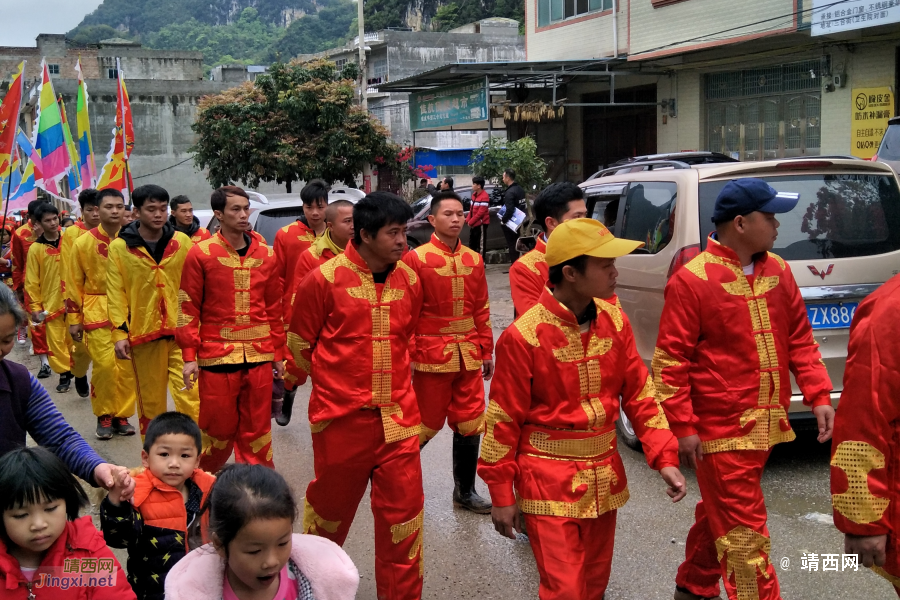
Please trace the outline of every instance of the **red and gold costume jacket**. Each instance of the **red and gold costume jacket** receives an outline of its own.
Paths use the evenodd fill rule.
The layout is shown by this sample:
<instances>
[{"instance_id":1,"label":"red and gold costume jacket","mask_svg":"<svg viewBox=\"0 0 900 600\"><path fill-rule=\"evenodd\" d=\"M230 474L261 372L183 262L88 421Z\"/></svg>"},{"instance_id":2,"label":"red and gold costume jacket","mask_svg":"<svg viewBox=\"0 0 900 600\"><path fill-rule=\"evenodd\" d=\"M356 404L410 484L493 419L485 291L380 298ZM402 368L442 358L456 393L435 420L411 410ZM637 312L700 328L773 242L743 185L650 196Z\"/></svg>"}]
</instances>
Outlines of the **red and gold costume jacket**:
<instances>
[{"instance_id":1,"label":"red and gold costume jacket","mask_svg":"<svg viewBox=\"0 0 900 600\"><path fill-rule=\"evenodd\" d=\"M23 287L25 279L28 252L32 244L36 241L37 237L30 223L27 222L17 229L12 237L12 253L13 263L12 267L13 289L17 290Z\"/></svg>"},{"instance_id":2,"label":"red and gold costume jacket","mask_svg":"<svg viewBox=\"0 0 900 600\"><path fill-rule=\"evenodd\" d=\"M843 533L861 536L888 535L887 560L883 568L873 567L875 571L884 576L900 589L900 489L900 394L900 338L897 334L897 315L900 308L900 276L895 276L860 304L854 316L850 332L848 355L839 409L836 413L832 443L831 484L834 524Z\"/></svg>"},{"instance_id":3,"label":"red and gold costume jacket","mask_svg":"<svg viewBox=\"0 0 900 600\"><path fill-rule=\"evenodd\" d=\"M286 327L291 321L292 301L297 282L295 278L297 262L316 240L316 233L299 220L281 228L277 233L274 244L276 272L281 287L283 316Z\"/></svg>"},{"instance_id":4,"label":"red and gold costume jacket","mask_svg":"<svg viewBox=\"0 0 900 600\"><path fill-rule=\"evenodd\" d=\"M211 238L212 236L208 229L201 227L190 237L191 242L195 244L206 240Z\"/></svg>"},{"instance_id":5,"label":"red and gold costume jacket","mask_svg":"<svg viewBox=\"0 0 900 600\"><path fill-rule=\"evenodd\" d=\"M623 506L629 497L623 463L617 451L615 422L619 417L619 398L645 449L647 461L654 470L678 465L678 446L659 404L654 399L654 386L637 351L631 327L616 298L594 300L597 315L583 331L572 312L545 289L538 303L515 321L499 338L496 354L496 370L490 389L485 435L477 472L488 485L494 506L508 506L517 501L524 513L589 519Z\"/></svg>"},{"instance_id":6,"label":"red and gold costume jacket","mask_svg":"<svg viewBox=\"0 0 900 600\"><path fill-rule=\"evenodd\" d=\"M371 272L351 241L344 253L323 264L304 279L304 292L298 295L288 334L288 344L297 365L314 379L309 404L309 418L313 432L321 431L333 420L360 409L380 409L387 444L420 434L420 414L410 378L409 347L422 306L422 288L418 277L410 267L400 260L388 274L384 284L375 283Z\"/></svg>"},{"instance_id":7,"label":"red and gold costume jacket","mask_svg":"<svg viewBox=\"0 0 900 600\"><path fill-rule=\"evenodd\" d=\"M66 286L66 312L69 325L82 324L86 331L110 326L107 303L107 271L109 246L112 240L101 224L76 240L66 261L67 272L65 276Z\"/></svg>"},{"instance_id":8,"label":"red and gold costume jacket","mask_svg":"<svg viewBox=\"0 0 900 600\"><path fill-rule=\"evenodd\" d=\"M548 266L545 259L546 247L546 241L543 235L538 235L535 248L521 257L510 266L510 288L515 310L517 316L522 315L533 306L537 304L548 281Z\"/></svg>"},{"instance_id":9,"label":"red and gold costume jacket","mask_svg":"<svg viewBox=\"0 0 900 600\"><path fill-rule=\"evenodd\" d=\"M281 310L281 299L273 251L255 236L250 235L246 255L242 258L221 233L193 246L185 259L178 296L178 316L175 336L185 362L196 361L200 367L231 364L256 363L282 360L285 342Z\"/></svg>"},{"instance_id":10,"label":"red and gold costume jacket","mask_svg":"<svg viewBox=\"0 0 900 600\"><path fill-rule=\"evenodd\" d=\"M436 373L448 373L481 369L483 359L491 360L493 353L493 340L487 284L483 261L480 255L458 242L454 251L432 234L430 242L419 247L405 256L403 261L413 269L421 280L424 296L423 308L415 331L415 346L412 358L417 371Z\"/></svg>"},{"instance_id":11,"label":"red and gold costume jacket","mask_svg":"<svg viewBox=\"0 0 900 600\"><path fill-rule=\"evenodd\" d=\"M787 417L792 392L788 368L794 374L808 406L830 405L831 382L813 337L803 300L789 266L779 257L770 253L756 257L753 275L746 276L736 254L710 237L707 250L676 272L665 287L665 304L651 368L658 396L674 433L678 438L699 434L704 453L740 450L764 450L795 438Z\"/></svg>"}]
</instances>

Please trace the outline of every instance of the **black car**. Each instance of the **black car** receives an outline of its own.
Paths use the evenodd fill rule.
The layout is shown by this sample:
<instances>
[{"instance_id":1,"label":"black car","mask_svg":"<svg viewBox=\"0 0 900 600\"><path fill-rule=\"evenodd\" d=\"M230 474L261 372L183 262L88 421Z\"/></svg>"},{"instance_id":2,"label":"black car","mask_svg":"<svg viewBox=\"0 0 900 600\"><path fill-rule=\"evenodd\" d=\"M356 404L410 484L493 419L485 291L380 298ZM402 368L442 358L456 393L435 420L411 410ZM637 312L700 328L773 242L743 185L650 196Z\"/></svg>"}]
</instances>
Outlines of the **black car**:
<instances>
[{"instance_id":1,"label":"black car","mask_svg":"<svg viewBox=\"0 0 900 600\"><path fill-rule=\"evenodd\" d=\"M434 229L427 219L430 209L431 195L427 195L414 202L411 206L415 215L408 223L407 235L408 245L412 249L429 242ZM487 250L498 250L507 248L499 217L497 215L502 205L502 188L493 184L486 184L485 189L490 196L490 212L491 218L487 233ZM472 186L460 186L454 188L454 192L462 198L464 210L467 214L471 205ZM467 244L469 237L469 225L464 225L460 235L463 244Z\"/></svg>"}]
</instances>

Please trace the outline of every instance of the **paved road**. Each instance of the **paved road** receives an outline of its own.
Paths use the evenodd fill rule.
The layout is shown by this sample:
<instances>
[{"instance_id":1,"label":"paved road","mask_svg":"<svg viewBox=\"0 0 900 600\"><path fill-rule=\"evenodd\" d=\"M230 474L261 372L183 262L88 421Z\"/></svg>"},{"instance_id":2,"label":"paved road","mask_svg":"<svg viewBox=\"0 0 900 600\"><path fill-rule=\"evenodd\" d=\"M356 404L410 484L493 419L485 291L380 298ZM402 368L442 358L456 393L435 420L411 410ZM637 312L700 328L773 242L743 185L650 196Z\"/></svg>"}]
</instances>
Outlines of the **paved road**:
<instances>
[{"instance_id":1,"label":"paved road","mask_svg":"<svg viewBox=\"0 0 900 600\"><path fill-rule=\"evenodd\" d=\"M470 598L509 600L537 597L538 578L530 547L524 539L512 541L495 534L488 517L453 509L450 449L452 436L446 429L427 446L423 453L425 495L425 599ZM778 446L770 458L763 482L769 510L769 526L772 537L772 555L786 600L873 599L894 597L887 582L862 568L859 572L821 572L801 571L801 556L805 553L841 553L842 537L830 523L828 449L803 435L798 441ZM684 555L684 543L698 497L694 474L687 473L690 495L682 502L673 506L666 496L661 478L647 467L642 455L621 446L632 499L619 512L616 549L607 600L662 600L672 598L675 572ZM313 474L309 427L304 418L309 389L307 385L298 392L294 423L284 429L273 424L273 441L276 465L301 499ZM131 466L140 465L140 441L137 436L102 442L93 437L95 423L88 401L78 398L73 389L68 394L55 393L55 379L44 380L53 398L71 424L110 462ZM373 522L367 497L362 503L345 548L358 567L362 578L358 599L375 599ZM512 311L505 265L488 265L495 337L512 322ZM18 347L10 359L24 363L36 373L38 361ZM788 571L781 568L782 558L789 560ZM486 495L486 487L479 481L479 490Z\"/></svg>"}]
</instances>

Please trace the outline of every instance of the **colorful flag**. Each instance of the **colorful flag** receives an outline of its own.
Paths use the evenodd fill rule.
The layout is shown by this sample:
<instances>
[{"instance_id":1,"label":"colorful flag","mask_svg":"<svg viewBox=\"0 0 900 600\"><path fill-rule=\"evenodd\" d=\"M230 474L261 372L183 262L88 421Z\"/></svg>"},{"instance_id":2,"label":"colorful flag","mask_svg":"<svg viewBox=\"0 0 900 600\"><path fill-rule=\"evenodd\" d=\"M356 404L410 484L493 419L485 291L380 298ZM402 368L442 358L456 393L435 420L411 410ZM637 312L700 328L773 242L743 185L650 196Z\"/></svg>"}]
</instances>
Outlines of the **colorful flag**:
<instances>
[{"instance_id":1,"label":"colorful flag","mask_svg":"<svg viewBox=\"0 0 900 600\"><path fill-rule=\"evenodd\" d=\"M22 180L21 166L19 160L18 151L12 152L12 169L7 168L4 172L0 173L0 200L5 200L13 192L18 188Z\"/></svg>"},{"instance_id":2,"label":"colorful flag","mask_svg":"<svg viewBox=\"0 0 900 600\"><path fill-rule=\"evenodd\" d=\"M22 176L22 180L17 189L9 200L9 206L4 210L13 211L27 209L29 202L37 199L37 182L34 165L33 161L29 160L26 166L24 174Z\"/></svg>"},{"instance_id":3,"label":"colorful flag","mask_svg":"<svg viewBox=\"0 0 900 600\"><path fill-rule=\"evenodd\" d=\"M54 93L46 61L42 61L42 80L39 90L38 111L33 134L33 144L40 157L43 179L43 189L55 195L60 195L55 183L64 176L70 167L69 151L66 145L62 119L56 97Z\"/></svg>"},{"instance_id":4,"label":"colorful flag","mask_svg":"<svg viewBox=\"0 0 900 600\"><path fill-rule=\"evenodd\" d=\"M70 165L67 175L68 181L69 195L74 198L81 187L81 168L78 159L78 153L75 146L68 123L65 106L61 95L58 99L61 118L66 146L68 150Z\"/></svg>"},{"instance_id":5,"label":"colorful flag","mask_svg":"<svg viewBox=\"0 0 900 600\"><path fill-rule=\"evenodd\" d=\"M28 137L20 127L17 134L16 139L17 144L22 150L33 165L35 181L38 187L41 187L43 180L41 164L40 158Z\"/></svg>"},{"instance_id":6,"label":"colorful flag","mask_svg":"<svg viewBox=\"0 0 900 600\"><path fill-rule=\"evenodd\" d=\"M129 191L133 186L128 168L127 161L134 146L134 132L129 99L125 85L123 72L117 58L118 87L117 100L116 127L113 131L113 138L110 150L107 156L107 161L102 170L97 185L98 189L110 187L120 190L128 197Z\"/></svg>"},{"instance_id":7,"label":"colorful flag","mask_svg":"<svg viewBox=\"0 0 900 600\"><path fill-rule=\"evenodd\" d=\"M78 74L78 86L76 110L76 118L77 134L76 141L78 152L78 160L81 170L82 188L95 186L97 179L97 173L91 138L88 104L89 99L79 58L75 68Z\"/></svg>"},{"instance_id":8,"label":"colorful flag","mask_svg":"<svg viewBox=\"0 0 900 600\"><path fill-rule=\"evenodd\" d=\"M17 72L13 76L7 93L0 107L0 175L4 181L10 177L10 170L18 160L18 156L15 150L15 141L23 91L23 74L25 62L19 64Z\"/></svg>"}]
</instances>

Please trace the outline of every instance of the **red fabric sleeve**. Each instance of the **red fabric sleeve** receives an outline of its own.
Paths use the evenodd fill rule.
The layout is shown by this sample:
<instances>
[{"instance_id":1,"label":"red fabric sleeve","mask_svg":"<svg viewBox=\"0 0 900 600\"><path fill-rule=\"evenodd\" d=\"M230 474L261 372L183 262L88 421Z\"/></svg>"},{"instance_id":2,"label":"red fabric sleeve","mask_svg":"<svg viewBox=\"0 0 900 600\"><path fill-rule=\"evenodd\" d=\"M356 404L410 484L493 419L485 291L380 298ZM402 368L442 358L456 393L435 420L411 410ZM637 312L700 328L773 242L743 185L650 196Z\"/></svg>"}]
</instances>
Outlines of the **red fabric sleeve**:
<instances>
[{"instance_id":1,"label":"red fabric sleeve","mask_svg":"<svg viewBox=\"0 0 900 600\"><path fill-rule=\"evenodd\" d=\"M510 268L510 286L511 294L514 305L516 316L520 316L532 307L537 304L543 291L545 283L540 281L540 277L531 273L525 265L517 260Z\"/></svg>"},{"instance_id":2,"label":"red fabric sleeve","mask_svg":"<svg viewBox=\"0 0 900 600\"><path fill-rule=\"evenodd\" d=\"M319 269L310 272L304 279L304 293L297 295L287 335L287 344L297 366L311 377L312 373L311 365L312 355L317 343L327 316L331 311L331 295L327 287L331 285L324 277Z\"/></svg>"},{"instance_id":3,"label":"red fabric sleeve","mask_svg":"<svg viewBox=\"0 0 900 600\"><path fill-rule=\"evenodd\" d=\"M900 388L900 371L897 359L900 353L896 326L872 318L864 303L856 313L850 335L843 391L836 414L832 444L831 477L832 500L835 526L846 534L869 536L888 534L892 530L888 515L896 513L896 507L888 508L890 500L897 501L897 488L894 465L898 464L897 432L900 427L900 403L897 399L897 392Z\"/></svg>"},{"instance_id":4,"label":"red fabric sleeve","mask_svg":"<svg viewBox=\"0 0 900 600\"><path fill-rule=\"evenodd\" d=\"M21 239L17 232L13 232L11 245L13 260L12 274L13 282L13 288L16 290L21 289L24 284L24 279L25 267L27 258L25 254L23 244Z\"/></svg>"},{"instance_id":5,"label":"red fabric sleeve","mask_svg":"<svg viewBox=\"0 0 900 600\"><path fill-rule=\"evenodd\" d=\"M500 507L509 506L516 503L513 483L519 472L516 457L522 427L526 419L531 403L531 382L533 374L533 357L515 327L509 327L500 337L497 344L495 373L490 385L489 402L485 422L486 431L477 468L478 474L488 486L493 505Z\"/></svg>"},{"instance_id":6,"label":"red fabric sleeve","mask_svg":"<svg viewBox=\"0 0 900 600\"><path fill-rule=\"evenodd\" d=\"M486 279L485 269L483 261L479 258L478 265L475 269L474 285L472 290L475 309L474 320L480 342L481 360L491 360L493 356L494 342L491 321L488 285Z\"/></svg>"},{"instance_id":7,"label":"red fabric sleeve","mask_svg":"<svg viewBox=\"0 0 900 600\"><path fill-rule=\"evenodd\" d=\"M642 443L648 465L656 470L666 467L679 467L677 440L669 428L661 407L654 397L654 388L647 369L637 351L632 329L629 321L625 318L625 324L621 333L622 342L625 347L625 378L622 394L622 408L633 426L636 434Z\"/></svg>"},{"instance_id":8,"label":"red fabric sleeve","mask_svg":"<svg viewBox=\"0 0 900 600\"><path fill-rule=\"evenodd\" d=\"M201 342L199 333L200 321L200 312L204 297L205 274L202 263L203 253L196 244L189 251L183 267L179 295L178 317L175 335L177 343L182 350L184 362L196 361Z\"/></svg>"},{"instance_id":9,"label":"red fabric sleeve","mask_svg":"<svg viewBox=\"0 0 900 600\"><path fill-rule=\"evenodd\" d=\"M280 361L284 360L285 345L286 341L284 325L283 299L284 281L283 276L271 271L267 279L264 293L264 297L272 342L274 346L274 361ZM277 252L270 256L268 260L276 259L273 262L273 270L277 265Z\"/></svg>"},{"instance_id":10,"label":"red fabric sleeve","mask_svg":"<svg viewBox=\"0 0 900 600\"><path fill-rule=\"evenodd\" d=\"M680 272L667 283L664 294L665 303L661 317L656 349L651 367L653 374L657 400L661 403L673 434L679 438L696 435L696 419L691 402L689 373L692 356L700 337L700 302Z\"/></svg>"},{"instance_id":11,"label":"red fabric sleeve","mask_svg":"<svg viewBox=\"0 0 900 600\"><path fill-rule=\"evenodd\" d=\"M833 386L818 349L818 344L814 341L812 328L807 314L806 307L789 265L785 263L785 267L781 283L789 293L789 302L785 309L789 311L790 326L789 345L789 366L803 394L803 403L809 406L831 405L830 393Z\"/></svg>"}]
</instances>

